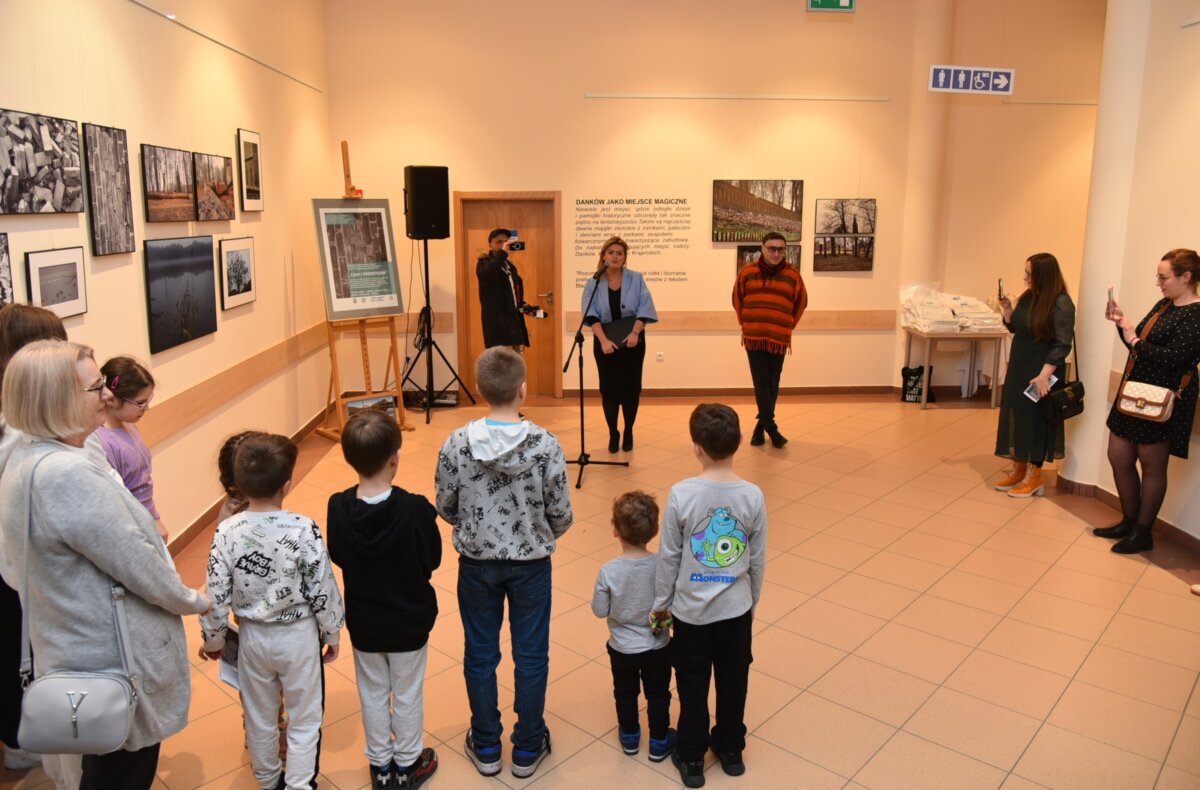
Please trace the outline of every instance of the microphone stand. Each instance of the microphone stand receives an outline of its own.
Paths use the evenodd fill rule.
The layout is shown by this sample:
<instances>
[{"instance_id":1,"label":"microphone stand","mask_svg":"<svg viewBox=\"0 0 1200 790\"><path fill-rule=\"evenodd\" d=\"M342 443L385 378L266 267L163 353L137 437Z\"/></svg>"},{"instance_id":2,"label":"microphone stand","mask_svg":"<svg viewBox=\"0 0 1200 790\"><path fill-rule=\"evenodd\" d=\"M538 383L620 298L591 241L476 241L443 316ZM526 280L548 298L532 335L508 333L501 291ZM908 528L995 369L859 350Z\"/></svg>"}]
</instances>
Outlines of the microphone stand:
<instances>
[{"instance_id":1,"label":"microphone stand","mask_svg":"<svg viewBox=\"0 0 1200 790\"><path fill-rule=\"evenodd\" d=\"M580 468L575 488L581 488L584 471L587 466L592 464L620 466L629 467L629 461L592 461L586 450L584 391L584 355L583 348L584 338L582 329L593 304L600 287L602 272L593 278L595 284L592 295L584 309L580 324L574 336L572 347L563 368L564 375L568 370L571 363L571 356L578 352L579 402L580 428L580 454L577 460L567 460L567 464L578 464Z\"/></svg>"}]
</instances>

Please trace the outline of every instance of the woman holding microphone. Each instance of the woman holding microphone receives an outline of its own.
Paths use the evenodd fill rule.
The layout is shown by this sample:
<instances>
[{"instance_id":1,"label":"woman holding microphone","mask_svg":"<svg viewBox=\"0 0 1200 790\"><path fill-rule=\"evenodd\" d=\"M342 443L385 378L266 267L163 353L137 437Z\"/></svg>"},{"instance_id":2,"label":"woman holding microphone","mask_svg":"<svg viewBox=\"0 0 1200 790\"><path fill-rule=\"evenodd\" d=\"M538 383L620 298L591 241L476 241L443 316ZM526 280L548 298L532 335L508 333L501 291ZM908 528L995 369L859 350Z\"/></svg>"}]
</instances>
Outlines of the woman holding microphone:
<instances>
[{"instance_id":1,"label":"woman holding microphone","mask_svg":"<svg viewBox=\"0 0 1200 790\"><path fill-rule=\"evenodd\" d=\"M642 386L642 371L645 354L644 329L646 324L658 321L651 295L641 274L625 267L629 245L622 239L614 235L603 244L596 273L585 286L582 297L582 311L594 337L593 347L598 373L604 414L610 432L609 453L633 450L633 428L638 408ZM624 410L624 433L618 432L618 414Z\"/></svg>"},{"instance_id":2,"label":"woman holding microphone","mask_svg":"<svg viewBox=\"0 0 1200 790\"><path fill-rule=\"evenodd\" d=\"M1200 256L1192 249L1174 249L1165 254L1157 266L1156 281L1162 297L1136 327L1126 318L1120 305L1110 299L1105 316L1115 324L1122 343L1129 349L1130 358L1122 382L1140 382L1175 391L1174 407L1169 418L1163 422L1132 416L1119 410L1120 392L1106 422L1110 430L1108 453L1122 510L1122 520L1113 526L1093 530L1100 537L1119 539L1111 551L1129 554L1153 549L1152 529L1166 494L1169 456L1187 458L1200 384L1195 376L1200 357Z\"/></svg>"},{"instance_id":3,"label":"woman holding microphone","mask_svg":"<svg viewBox=\"0 0 1200 790\"><path fill-rule=\"evenodd\" d=\"M1051 388L1051 375L1065 383L1065 360L1072 347L1075 315L1075 307L1067 291L1058 262L1051 253L1037 253L1025 262L1025 282L1029 285L1014 305L1006 295L1000 298L1004 324L1014 335L1002 398L995 454L1014 461L1012 471L993 487L1011 497L1025 498L1044 494L1041 465L1046 461L1064 457L1063 424L1045 419L1038 403L1025 395L1027 388L1035 387L1038 398L1046 397Z\"/></svg>"}]
</instances>

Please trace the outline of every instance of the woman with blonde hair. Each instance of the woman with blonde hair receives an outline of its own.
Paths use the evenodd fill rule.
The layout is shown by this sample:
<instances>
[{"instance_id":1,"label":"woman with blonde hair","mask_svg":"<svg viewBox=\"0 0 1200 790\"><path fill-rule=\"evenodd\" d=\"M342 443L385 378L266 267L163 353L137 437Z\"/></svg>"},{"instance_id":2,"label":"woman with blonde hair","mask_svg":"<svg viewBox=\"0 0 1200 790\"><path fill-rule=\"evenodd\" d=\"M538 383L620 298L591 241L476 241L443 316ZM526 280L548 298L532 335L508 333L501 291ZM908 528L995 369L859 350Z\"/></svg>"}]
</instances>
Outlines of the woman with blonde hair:
<instances>
[{"instance_id":1,"label":"woman with blonde hair","mask_svg":"<svg viewBox=\"0 0 1200 790\"><path fill-rule=\"evenodd\" d=\"M3 379L3 414L6 424L21 434L0 473L0 570L9 586L22 591L24 578L38 579L22 599L38 675L65 670L121 673L122 662L115 617L114 586L123 587L133 679L138 699L128 740L120 750L104 755L83 755L81 788L150 788L155 778L160 742L187 724L190 687L182 614L199 614L211 608L207 596L182 584L149 513L84 443L103 422L111 394L89 347L53 339L27 344L10 359Z\"/></svg>"},{"instance_id":2,"label":"woman with blonde hair","mask_svg":"<svg viewBox=\"0 0 1200 790\"><path fill-rule=\"evenodd\" d=\"M593 349L597 366L603 409L610 436L608 451L615 454L619 448L627 452L634 448L633 427L637 414L642 386L642 372L646 349L644 335L645 326L658 320L652 297L642 275L626 267L629 245L618 236L612 236L603 244L596 273L586 284L582 296L582 311L594 337ZM618 415L624 411L624 432L618 432Z\"/></svg>"}]
</instances>

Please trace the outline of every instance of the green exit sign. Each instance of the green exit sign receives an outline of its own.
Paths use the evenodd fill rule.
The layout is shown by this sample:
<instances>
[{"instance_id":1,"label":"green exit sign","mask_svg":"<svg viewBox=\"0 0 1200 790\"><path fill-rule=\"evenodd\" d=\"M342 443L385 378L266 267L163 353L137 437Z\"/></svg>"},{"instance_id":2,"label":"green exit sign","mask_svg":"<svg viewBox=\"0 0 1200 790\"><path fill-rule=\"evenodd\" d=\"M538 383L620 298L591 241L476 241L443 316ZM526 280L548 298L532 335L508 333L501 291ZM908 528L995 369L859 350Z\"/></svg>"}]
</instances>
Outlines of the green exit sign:
<instances>
[{"instance_id":1,"label":"green exit sign","mask_svg":"<svg viewBox=\"0 0 1200 790\"><path fill-rule=\"evenodd\" d=\"M808 11L849 12L854 12L855 8L855 0L808 0Z\"/></svg>"}]
</instances>

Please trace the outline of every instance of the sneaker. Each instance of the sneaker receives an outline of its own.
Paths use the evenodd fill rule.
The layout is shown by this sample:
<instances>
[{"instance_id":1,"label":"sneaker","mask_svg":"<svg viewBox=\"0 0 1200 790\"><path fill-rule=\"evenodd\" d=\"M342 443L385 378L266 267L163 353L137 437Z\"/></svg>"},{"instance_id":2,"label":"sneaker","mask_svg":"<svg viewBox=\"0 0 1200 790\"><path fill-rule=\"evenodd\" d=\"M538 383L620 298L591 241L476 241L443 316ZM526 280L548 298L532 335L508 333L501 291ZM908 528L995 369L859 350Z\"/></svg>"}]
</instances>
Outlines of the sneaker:
<instances>
[{"instance_id":1,"label":"sneaker","mask_svg":"<svg viewBox=\"0 0 1200 790\"><path fill-rule=\"evenodd\" d=\"M551 751L550 735L547 728L541 746L535 751L518 749L514 747L512 751L512 764L511 773L518 778L526 778L532 775L544 759Z\"/></svg>"},{"instance_id":2,"label":"sneaker","mask_svg":"<svg viewBox=\"0 0 1200 790\"><path fill-rule=\"evenodd\" d=\"M432 776L436 771L438 767L437 755L434 749L426 747L422 751L416 761L408 767L395 766L396 782L394 786L400 788L417 788Z\"/></svg>"},{"instance_id":3,"label":"sneaker","mask_svg":"<svg viewBox=\"0 0 1200 790\"><path fill-rule=\"evenodd\" d=\"M633 733L628 733L622 732L618 729L619 740L624 754L629 755L635 755L639 752L640 742L640 730Z\"/></svg>"},{"instance_id":4,"label":"sneaker","mask_svg":"<svg viewBox=\"0 0 1200 790\"><path fill-rule=\"evenodd\" d=\"M484 747L477 746L474 742L473 733L469 731L466 737L465 748L467 755L472 761L479 772L485 776L495 776L501 771L501 748L500 744L491 745Z\"/></svg>"},{"instance_id":5,"label":"sneaker","mask_svg":"<svg viewBox=\"0 0 1200 790\"><path fill-rule=\"evenodd\" d=\"M382 788L393 788L397 786L397 772L394 765L390 763L388 765L380 767L381 766L370 765L371 783L372 790L379 790Z\"/></svg>"},{"instance_id":6,"label":"sneaker","mask_svg":"<svg viewBox=\"0 0 1200 790\"><path fill-rule=\"evenodd\" d=\"M684 761L680 759L677 751L672 750L670 757L673 763L679 771L683 783L686 787L695 788L703 787L705 783L704 772L704 764L702 760Z\"/></svg>"},{"instance_id":7,"label":"sneaker","mask_svg":"<svg viewBox=\"0 0 1200 790\"><path fill-rule=\"evenodd\" d=\"M9 770L25 770L41 766L42 764L42 756L22 749L4 746L4 756L3 763L5 768Z\"/></svg>"},{"instance_id":8,"label":"sneaker","mask_svg":"<svg viewBox=\"0 0 1200 790\"><path fill-rule=\"evenodd\" d=\"M739 751L735 752L715 752L725 773L730 776L739 776L745 773L746 768L742 758L742 753Z\"/></svg>"},{"instance_id":9,"label":"sneaker","mask_svg":"<svg viewBox=\"0 0 1200 790\"><path fill-rule=\"evenodd\" d=\"M677 735L675 729L668 729L665 737L661 740L652 738L649 741L649 759L654 762L660 762L666 759L674 750Z\"/></svg>"}]
</instances>

